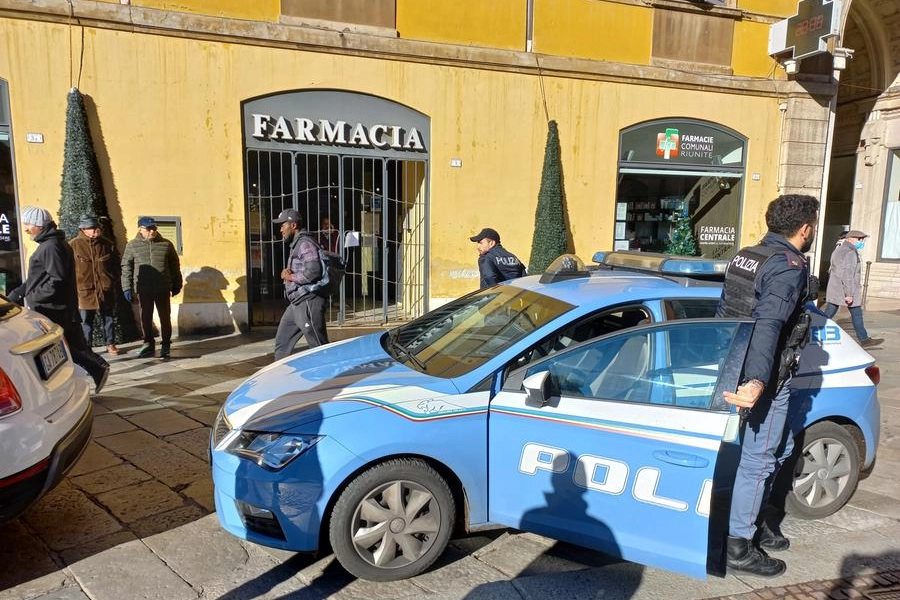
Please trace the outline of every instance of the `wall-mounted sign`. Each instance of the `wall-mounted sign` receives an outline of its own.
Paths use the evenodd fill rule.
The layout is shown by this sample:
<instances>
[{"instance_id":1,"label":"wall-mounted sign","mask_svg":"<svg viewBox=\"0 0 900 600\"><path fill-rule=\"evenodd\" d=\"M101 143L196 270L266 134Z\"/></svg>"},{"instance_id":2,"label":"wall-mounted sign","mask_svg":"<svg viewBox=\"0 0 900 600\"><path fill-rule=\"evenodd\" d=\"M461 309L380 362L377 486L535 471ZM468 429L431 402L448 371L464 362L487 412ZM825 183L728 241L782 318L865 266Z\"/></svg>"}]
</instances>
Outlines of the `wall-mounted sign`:
<instances>
[{"instance_id":1,"label":"wall-mounted sign","mask_svg":"<svg viewBox=\"0 0 900 600\"><path fill-rule=\"evenodd\" d=\"M744 140L720 128L693 120L681 119L664 120L638 125L623 131L621 137L622 158L620 165L636 163L652 163L661 164L742 167Z\"/></svg>"},{"instance_id":2,"label":"wall-mounted sign","mask_svg":"<svg viewBox=\"0 0 900 600\"><path fill-rule=\"evenodd\" d=\"M26 135L26 142L33 143L44 143L44 138L42 133L28 132Z\"/></svg>"},{"instance_id":3,"label":"wall-mounted sign","mask_svg":"<svg viewBox=\"0 0 900 600\"><path fill-rule=\"evenodd\" d=\"M769 38L769 55L781 54L790 50L792 59L796 60L822 53L827 52L827 39L838 35L841 21L842 0L799 0L797 14L789 18L775 23L770 27Z\"/></svg>"},{"instance_id":4,"label":"wall-mounted sign","mask_svg":"<svg viewBox=\"0 0 900 600\"><path fill-rule=\"evenodd\" d=\"M245 144L247 148L367 156L386 156L409 157L412 153L419 159L428 154L430 146L430 119L422 113L391 100L357 92L338 90L303 90L284 92L252 99L243 103L243 123Z\"/></svg>"}]
</instances>

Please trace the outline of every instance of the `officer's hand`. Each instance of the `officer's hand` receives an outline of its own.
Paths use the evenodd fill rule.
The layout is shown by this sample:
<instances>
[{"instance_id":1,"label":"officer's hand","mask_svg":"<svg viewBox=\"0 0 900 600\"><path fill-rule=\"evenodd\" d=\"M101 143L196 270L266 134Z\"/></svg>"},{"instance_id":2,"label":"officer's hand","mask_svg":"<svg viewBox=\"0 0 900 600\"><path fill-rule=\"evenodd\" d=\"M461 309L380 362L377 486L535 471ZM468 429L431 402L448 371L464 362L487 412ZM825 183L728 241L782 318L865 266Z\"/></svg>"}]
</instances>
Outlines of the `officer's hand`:
<instances>
[{"instance_id":1,"label":"officer's hand","mask_svg":"<svg viewBox=\"0 0 900 600\"><path fill-rule=\"evenodd\" d=\"M724 392L724 400L730 404L743 408L752 408L761 396L765 386L759 380L752 380L740 385L734 393L728 391Z\"/></svg>"},{"instance_id":2,"label":"officer's hand","mask_svg":"<svg viewBox=\"0 0 900 600\"><path fill-rule=\"evenodd\" d=\"M133 294L131 290L125 290L123 293L126 300L126 301L130 303L133 302Z\"/></svg>"}]
</instances>

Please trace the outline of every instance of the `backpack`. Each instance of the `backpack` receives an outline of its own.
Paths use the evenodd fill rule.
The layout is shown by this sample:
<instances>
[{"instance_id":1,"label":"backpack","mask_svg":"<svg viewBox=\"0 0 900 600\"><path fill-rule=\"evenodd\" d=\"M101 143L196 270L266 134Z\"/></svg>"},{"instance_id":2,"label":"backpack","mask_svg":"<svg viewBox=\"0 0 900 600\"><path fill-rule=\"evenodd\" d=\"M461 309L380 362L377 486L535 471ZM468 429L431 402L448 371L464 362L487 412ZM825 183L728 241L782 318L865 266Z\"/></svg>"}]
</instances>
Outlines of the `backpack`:
<instances>
[{"instance_id":1,"label":"backpack","mask_svg":"<svg viewBox=\"0 0 900 600\"><path fill-rule=\"evenodd\" d=\"M320 296L329 297L338 293L344 276L346 272L346 264L344 258L337 254L324 250L316 240L309 236L303 236L308 240L312 242L316 246L321 266L322 276L316 281L302 287L309 293L313 293Z\"/></svg>"}]
</instances>

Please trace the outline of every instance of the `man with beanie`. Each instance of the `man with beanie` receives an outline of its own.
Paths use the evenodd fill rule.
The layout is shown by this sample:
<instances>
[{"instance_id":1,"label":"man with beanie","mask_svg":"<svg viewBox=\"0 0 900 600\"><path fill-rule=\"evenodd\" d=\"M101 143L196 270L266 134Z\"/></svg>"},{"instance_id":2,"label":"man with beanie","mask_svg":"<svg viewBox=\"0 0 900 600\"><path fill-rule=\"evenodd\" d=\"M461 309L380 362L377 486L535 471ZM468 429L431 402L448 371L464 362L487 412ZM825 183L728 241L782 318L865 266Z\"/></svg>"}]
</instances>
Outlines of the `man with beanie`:
<instances>
[{"instance_id":1,"label":"man with beanie","mask_svg":"<svg viewBox=\"0 0 900 600\"><path fill-rule=\"evenodd\" d=\"M858 341L863 348L869 348L881 344L884 339L870 337L864 324L860 281L861 277L861 261L858 253L865 245L864 239L869 236L858 230L851 230L845 234L832 253L826 295L826 301L822 308L826 316L833 319L840 306L846 306L850 313L852 322Z\"/></svg>"},{"instance_id":2,"label":"man with beanie","mask_svg":"<svg viewBox=\"0 0 900 600\"><path fill-rule=\"evenodd\" d=\"M304 336L309 348L328 343L325 320L326 298L307 287L320 280L323 275L318 243L300 227L301 216L296 209L284 209L272 222L280 225L280 232L284 241L289 244L287 265L280 274L285 286L285 295L289 303L279 323L275 338L274 358L278 360L291 354L300 337Z\"/></svg>"},{"instance_id":3,"label":"man with beanie","mask_svg":"<svg viewBox=\"0 0 900 600\"><path fill-rule=\"evenodd\" d=\"M29 259L28 275L25 282L9 294L8 299L17 303L24 301L27 306L61 326L74 362L83 368L94 380L97 393L104 387L109 371L109 365L103 358L93 353L85 339L76 310L77 302L74 253L66 242L64 232L60 231L47 209L30 206L24 208L21 219L22 229L39 245Z\"/></svg>"},{"instance_id":4,"label":"man with beanie","mask_svg":"<svg viewBox=\"0 0 900 600\"><path fill-rule=\"evenodd\" d=\"M155 353L155 341L153 333L153 310L155 305L159 317L161 338L160 358L168 358L170 354L172 332L171 317L171 297L181 292L183 282L178 255L173 244L159 234L156 222L152 217L141 217L138 221L139 234L126 245L121 264L121 283L124 296L128 302L138 301L144 343L137 355L142 358L152 357Z\"/></svg>"},{"instance_id":5,"label":"man with beanie","mask_svg":"<svg viewBox=\"0 0 900 600\"><path fill-rule=\"evenodd\" d=\"M478 263L480 275L480 287L483 289L504 281L525 275L526 268L517 257L502 247L498 232L491 228L484 228L477 234L469 238L471 242L475 242L479 256Z\"/></svg>"},{"instance_id":6,"label":"man with beanie","mask_svg":"<svg viewBox=\"0 0 900 600\"><path fill-rule=\"evenodd\" d=\"M92 345L94 320L98 310L102 319L108 354L117 356L118 350L115 342L114 315L118 290L115 287L119 278L120 261L117 250L112 242L103 236L99 220L94 214L84 214L79 223L79 234L69 242L75 257L75 269L78 304L84 335L88 345Z\"/></svg>"}]
</instances>

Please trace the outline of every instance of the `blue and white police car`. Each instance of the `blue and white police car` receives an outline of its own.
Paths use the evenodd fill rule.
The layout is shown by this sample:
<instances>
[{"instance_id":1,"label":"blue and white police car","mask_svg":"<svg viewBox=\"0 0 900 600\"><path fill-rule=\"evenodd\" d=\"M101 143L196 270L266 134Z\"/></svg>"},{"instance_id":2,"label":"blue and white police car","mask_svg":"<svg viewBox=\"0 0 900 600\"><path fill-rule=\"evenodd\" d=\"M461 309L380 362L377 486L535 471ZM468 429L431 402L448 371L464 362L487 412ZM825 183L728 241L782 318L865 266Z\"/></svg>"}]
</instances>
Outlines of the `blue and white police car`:
<instances>
[{"instance_id":1,"label":"blue and white police car","mask_svg":"<svg viewBox=\"0 0 900 600\"><path fill-rule=\"evenodd\" d=\"M467 295L395 329L302 352L263 369L230 394L215 422L211 446L216 508L223 527L236 536L267 546L297 551L332 550L349 573L381 582L414 576L429 567L443 551L453 533L494 525L506 526L593 548L617 557L698 577L721 572L721 542L739 444L740 417L721 395L737 387L753 321L712 319L719 296L724 262L615 251L595 256L600 268L586 270L576 257L564 256L544 275L525 277ZM839 510L853 494L860 475L873 465L879 434L878 369L872 357L823 314L814 310L812 341L805 348L792 386L797 397L791 420L800 450L786 507L799 517L818 518Z\"/></svg>"}]
</instances>

